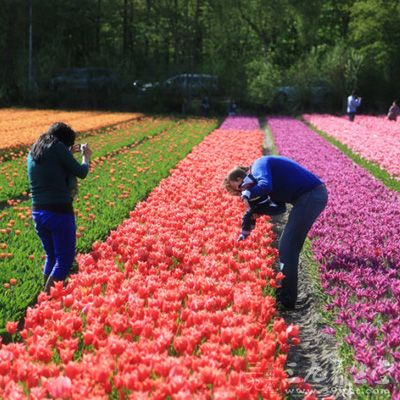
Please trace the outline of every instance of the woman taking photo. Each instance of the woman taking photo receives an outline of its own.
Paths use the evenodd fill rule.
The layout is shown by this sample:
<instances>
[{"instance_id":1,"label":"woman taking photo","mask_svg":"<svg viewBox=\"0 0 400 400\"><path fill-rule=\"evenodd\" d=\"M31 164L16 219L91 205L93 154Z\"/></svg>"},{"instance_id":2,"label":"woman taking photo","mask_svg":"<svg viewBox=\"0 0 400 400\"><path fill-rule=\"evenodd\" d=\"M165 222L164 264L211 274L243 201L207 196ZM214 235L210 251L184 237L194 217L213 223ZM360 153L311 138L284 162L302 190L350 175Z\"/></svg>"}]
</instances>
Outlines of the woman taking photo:
<instances>
[{"instance_id":1,"label":"woman taking photo","mask_svg":"<svg viewBox=\"0 0 400 400\"><path fill-rule=\"evenodd\" d=\"M49 127L48 131L40 136L38 140L34 143L28 156L28 174L32 199L32 215L36 230L46 254L46 259L44 267L44 289L48 294L55 281L64 281L69 274L75 257L76 235L76 229L75 218L72 203L77 185L77 177L84 179L89 171L89 164L92 151L87 145L75 145L75 133L66 123L58 122ZM72 153L81 151L82 157L82 163L77 162Z\"/></svg>"}]
</instances>

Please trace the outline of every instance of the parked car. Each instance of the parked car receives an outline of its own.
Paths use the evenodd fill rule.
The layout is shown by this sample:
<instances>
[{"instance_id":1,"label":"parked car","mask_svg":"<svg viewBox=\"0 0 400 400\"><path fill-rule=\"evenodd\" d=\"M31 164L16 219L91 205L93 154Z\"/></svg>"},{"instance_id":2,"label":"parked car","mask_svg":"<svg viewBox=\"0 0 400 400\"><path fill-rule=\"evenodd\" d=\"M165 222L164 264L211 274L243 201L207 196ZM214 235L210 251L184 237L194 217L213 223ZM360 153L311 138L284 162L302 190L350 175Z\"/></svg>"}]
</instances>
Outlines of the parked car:
<instances>
[{"instance_id":1,"label":"parked car","mask_svg":"<svg viewBox=\"0 0 400 400\"><path fill-rule=\"evenodd\" d=\"M293 108L310 106L316 108L322 108L330 103L330 99L332 92L328 84L323 81L318 81L307 86L303 85L291 85L278 87L274 95L273 102L273 106L280 108Z\"/></svg>"},{"instance_id":2,"label":"parked car","mask_svg":"<svg viewBox=\"0 0 400 400\"><path fill-rule=\"evenodd\" d=\"M219 89L217 76L205 74L180 74L167 79L162 82L151 82L142 84L139 90L139 93L144 94L148 94L156 92L157 90L168 95L189 95L195 97L203 96L205 94L213 94L217 93Z\"/></svg>"},{"instance_id":3,"label":"parked car","mask_svg":"<svg viewBox=\"0 0 400 400\"><path fill-rule=\"evenodd\" d=\"M114 89L117 84L117 80L113 70L106 68L101 68L92 67L88 68L70 68L62 71L50 80L50 89L56 91L65 91L69 90L74 91L98 91Z\"/></svg>"},{"instance_id":4,"label":"parked car","mask_svg":"<svg viewBox=\"0 0 400 400\"><path fill-rule=\"evenodd\" d=\"M201 74L181 74L167 79L164 83L164 89L168 92L186 94L196 97L204 95L205 93L212 94L218 92L218 81L217 77L213 75Z\"/></svg>"},{"instance_id":5,"label":"parked car","mask_svg":"<svg viewBox=\"0 0 400 400\"><path fill-rule=\"evenodd\" d=\"M145 82L147 83L142 82L138 83L138 81L136 81L132 84L135 88L138 87L138 92L143 95L145 94L149 94L154 93L156 89L160 87L160 83L158 82Z\"/></svg>"}]
</instances>

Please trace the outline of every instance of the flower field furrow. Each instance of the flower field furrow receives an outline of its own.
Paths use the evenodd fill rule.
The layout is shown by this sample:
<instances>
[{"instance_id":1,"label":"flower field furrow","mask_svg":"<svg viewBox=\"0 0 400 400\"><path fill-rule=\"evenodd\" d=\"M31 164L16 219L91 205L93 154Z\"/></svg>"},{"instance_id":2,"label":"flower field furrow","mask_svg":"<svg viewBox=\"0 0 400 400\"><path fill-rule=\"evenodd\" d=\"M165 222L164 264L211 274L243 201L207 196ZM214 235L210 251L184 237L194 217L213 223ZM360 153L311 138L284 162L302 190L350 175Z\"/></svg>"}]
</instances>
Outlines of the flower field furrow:
<instances>
[{"instance_id":1,"label":"flower field furrow","mask_svg":"<svg viewBox=\"0 0 400 400\"><path fill-rule=\"evenodd\" d=\"M91 172L79 188L74 208L77 215L78 238L77 247L78 251L89 251L94 241L101 240L125 218L138 201L144 198L158 184L160 180L168 175L169 171L180 160L215 127L215 120L188 120L184 123L174 125L156 137L151 138L134 148L127 148L116 154L95 159L91 167ZM43 252L30 218L30 201L19 202L15 201L12 206L0 211L0 333L4 333L6 320L18 320L42 287L41 268Z\"/></svg>"},{"instance_id":2,"label":"flower field furrow","mask_svg":"<svg viewBox=\"0 0 400 400\"><path fill-rule=\"evenodd\" d=\"M16 109L0 109L0 149L22 145L29 145L37 138L39 133L46 131L50 124L58 121L62 121L73 126L76 131L85 131L119 123L125 121L139 118L142 114L132 113L125 113L78 111L42 110Z\"/></svg>"},{"instance_id":3,"label":"flower field furrow","mask_svg":"<svg viewBox=\"0 0 400 400\"><path fill-rule=\"evenodd\" d=\"M353 151L364 158L377 164L383 169L396 177L400 182L400 129L395 122L376 117L372 117L361 115L356 118L354 124L343 117L337 117L329 115L307 114L303 116L305 120L313 125L318 129L325 132L329 135L338 140L347 146Z\"/></svg>"},{"instance_id":4,"label":"flower field furrow","mask_svg":"<svg viewBox=\"0 0 400 400\"><path fill-rule=\"evenodd\" d=\"M0 351L0 397L41 398L154 399L283 399L288 382L284 366L289 345L292 339L297 339L297 329L276 316L274 299L265 293L274 279L273 265L278 252L271 247L273 227L265 220L254 233L252 241L237 244L236 237L240 224L241 205L221 189L221 180L233 164L247 164L260 153L253 144L262 141L262 132L248 130L245 143L242 132L218 129L193 150L149 196L146 202L139 203L128 219L101 244L95 243L91 253L79 256L80 273L73 276L65 290L59 284L52 290L51 299L41 293L38 306L28 312L24 329L21 333L24 343L3 345ZM8 330L13 333L14 325L8 324Z\"/></svg>"},{"instance_id":5,"label":"flower field furrow","mask_svg":"<svg viewBox=\"0 0 400 400\"><path fill-rule=\"evenodd\" d=\"M314 253L320 264L322 285L331 300L327 308L335 314L334 325L338 335L343 336L353 355L355 363L351 371L357 384L380 385L391 392L393 396L399 396L400 368L399 348L400 344L400 280L399 276L400 256L400 199L398 193L390 191L382 184L299 121L289 118L270 118L268 122L280 153L296 160L304 165L322 178L326 183L330 196L327 208L318 220L311 232Z\"/></svg>"},{"instance_id":6,"label":"flower field furrow","mask_svg":"<svg viewBox=\"0 0 400 400\"><path fill-rule=\"evenodd\" d=\"M77 137L77 142L84 142L89 144L94 151L92 159L103 157L113 151L117 151L127 146L137 143L145 138L153 136L170 127L177 122L167 119L153 119L147 118L134 121L131 126L125 126L121 129L116 131L112 130L107 130L103 133L95 135L82 136ZM0 204L12 198L27 194L29 185L28 182L26 160L27 152L22 152L22 155L13 159L2 163L0 169L1 173L0 178ZM81 155L76 155L77 159L81 159Z\"/></svg>"}]
</instances>

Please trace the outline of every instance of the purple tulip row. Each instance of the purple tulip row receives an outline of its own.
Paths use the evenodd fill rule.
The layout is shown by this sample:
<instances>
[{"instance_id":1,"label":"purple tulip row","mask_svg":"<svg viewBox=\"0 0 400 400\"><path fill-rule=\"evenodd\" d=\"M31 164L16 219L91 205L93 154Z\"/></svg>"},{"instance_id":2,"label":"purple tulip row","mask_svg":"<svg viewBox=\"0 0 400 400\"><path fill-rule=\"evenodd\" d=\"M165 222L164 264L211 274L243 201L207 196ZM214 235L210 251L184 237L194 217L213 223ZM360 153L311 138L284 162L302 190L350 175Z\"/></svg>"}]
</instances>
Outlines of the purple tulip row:
<instances>
[{"instance_id":1,"label":"purple tulip row","mask_svg":"<svg viewBox=\"0 0 400 400\"><path fill-rule=\"evenodd\" d=\"M334 313L336 328L345 327L345 340L353 349L356 362L350 370L357 384L365 383L372 386L382 385L391 391L393 398L400 398L400 338L400 198L398 193L388 190L385 186L298 120L284 117L280 118L275 117L268 120L279 153L299 162L322 178L326 184L329 192L329 200L327 208L317 221L310 233L314 255L319 263L323 289L329 295L331 300L327 308Z\"/></svg>"},{"instance_id":2,"label":"purple tulip row","mask_svg":"<svg viewBox=\"0 0 400 400\"><path fill-rule=\"evenodd\" d=\"M260 129L259 122L257 118L248 116L228 116L224 121L220 127L219 129L232 130L256 130Z\"/></svg>"}]
</instances>

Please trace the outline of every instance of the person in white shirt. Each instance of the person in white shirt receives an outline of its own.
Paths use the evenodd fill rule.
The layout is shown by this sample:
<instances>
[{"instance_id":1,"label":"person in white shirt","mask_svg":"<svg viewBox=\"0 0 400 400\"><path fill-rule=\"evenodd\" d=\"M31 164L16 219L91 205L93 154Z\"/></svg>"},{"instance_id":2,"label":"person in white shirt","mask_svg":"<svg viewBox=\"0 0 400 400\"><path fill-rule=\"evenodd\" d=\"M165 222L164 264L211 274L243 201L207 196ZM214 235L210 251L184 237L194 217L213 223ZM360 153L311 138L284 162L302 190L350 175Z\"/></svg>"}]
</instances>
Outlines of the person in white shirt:
<instances>
[{"instance_id":1,"label":"person in white shirt","mask_svg":"<svg viewBox=\"0 0 400 400\"><path fill-rule=\"evenodd\" d=\"M349 97L348 95L347 102L347 113L350 121L354 121L355 115L357 111L357 108L360 106L362 98L357 96L355 91L353 91Z\"/></svg>"}]
</instances>

